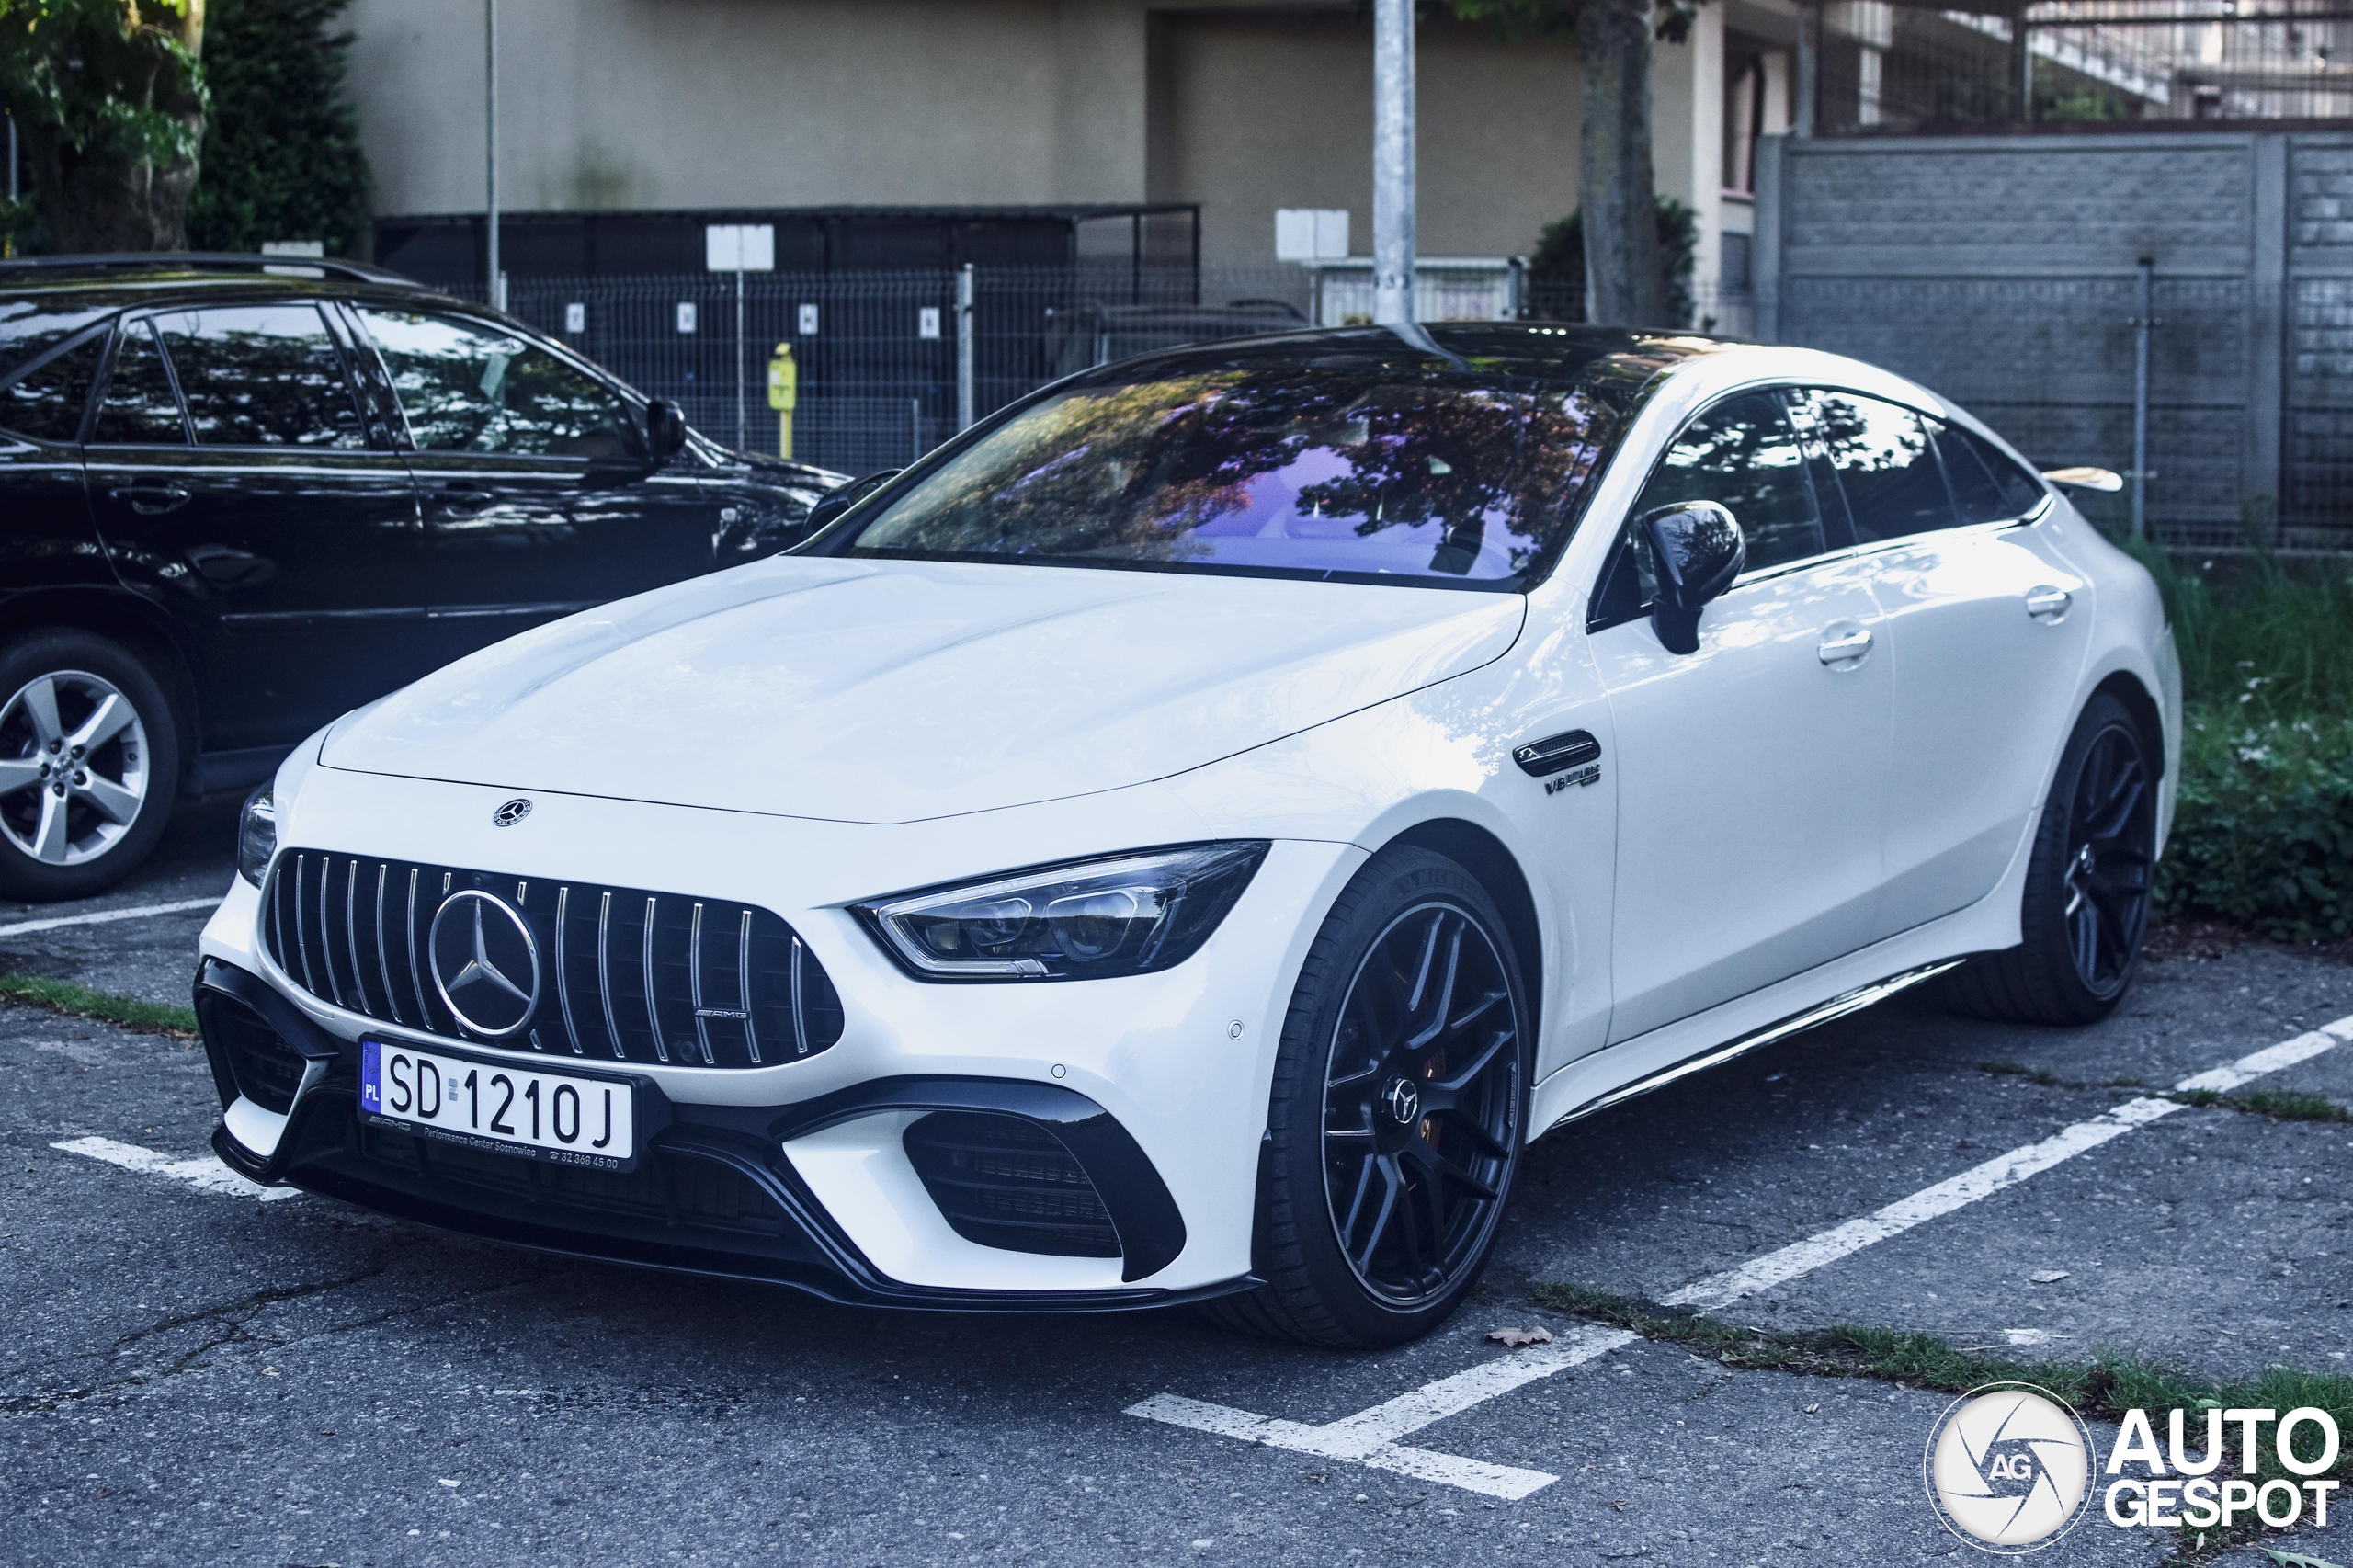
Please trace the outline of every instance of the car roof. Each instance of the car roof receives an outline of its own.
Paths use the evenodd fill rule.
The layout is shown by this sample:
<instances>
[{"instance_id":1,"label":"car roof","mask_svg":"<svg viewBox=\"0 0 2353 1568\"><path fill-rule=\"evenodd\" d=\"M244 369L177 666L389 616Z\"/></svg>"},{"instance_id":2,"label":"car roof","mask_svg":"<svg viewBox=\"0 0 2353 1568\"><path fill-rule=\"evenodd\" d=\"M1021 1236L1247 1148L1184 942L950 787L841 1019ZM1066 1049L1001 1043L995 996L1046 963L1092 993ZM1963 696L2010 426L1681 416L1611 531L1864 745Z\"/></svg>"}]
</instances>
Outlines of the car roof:
<instances>
[{"instance_id":1,"label":"car roof","mask_svg":"<svg viewBox=\"0 0 2353 1568\"><path fill-rule=\"evenodd\" d=\"M85 310L111 310L175 302L265 294L281 299L291 295L455 306L504 320L503 313L443 293L392 272L353 262L304 257L155 253L136 255L49 256L0 260L0 301L16 300L54 308L67 302Z\"/></svg>"},{"instance_id":2,"label":"car roof","mask_svg":"<svg viewBox=\"0 0 2353 1568\"><path fill-rule=\"evenodd\" d=\"M1736 347L1728 341L1693 334L1539 322L1429 323L1404 328L1361 325L1313 329L1226 339L1150 352L1079 374L1073 384L1118 384L1148 376L1195 374L1222 370L1356 370L1445 373L1586 386L1629 401L1659 376L1693 358Z\"/></svg>"}]
</instances>

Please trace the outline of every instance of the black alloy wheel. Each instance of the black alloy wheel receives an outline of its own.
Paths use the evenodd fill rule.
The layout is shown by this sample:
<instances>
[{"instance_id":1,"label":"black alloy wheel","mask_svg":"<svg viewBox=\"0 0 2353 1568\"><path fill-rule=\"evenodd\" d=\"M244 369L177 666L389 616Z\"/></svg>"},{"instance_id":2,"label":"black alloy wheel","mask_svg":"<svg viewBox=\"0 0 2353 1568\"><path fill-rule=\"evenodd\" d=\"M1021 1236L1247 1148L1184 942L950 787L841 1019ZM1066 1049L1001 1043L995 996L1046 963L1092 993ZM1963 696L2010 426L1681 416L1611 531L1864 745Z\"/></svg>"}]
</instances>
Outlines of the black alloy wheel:
<instances>
[{"instance_id":1,"label":"black alloy wheel","mask_svg":"<svg viewBox=\"0 0 2353 1568\"><path fill-rule=\"evenodd\" d=\"M1341 1348L1378 1348L1414 1340L1445 1320L1474 1284L1493 1248L1527 1137L1531 1043L1526 987L1502 913L1485 887L1462 865L1424 848L1389 848L1362 867L1333 906L1304 961L1275 1057L1252 1255L1261 1287L1209 1304L1212 1318L1244 1331Z\"/></svg>"},{"instance_id":2,"label":"black alloy wheel","mask_svg":"<svg viewBox=\"0 0 2353 1568\"><path fill-rule=\"evenodd\" d=\"M1944 996L1961 1011L2006 1020L2062 1025L2085 1025L2105 1017L2120 1001L2135 973L2151 908L2156 846L2156 809L2160 766L2154 740L2115 696L2100 692L2088 702L2062 756L2036 832L2020 911L2021 943L2013 949L1978 956L1942 983Z\"/></svg>"},{"instance_id":3,"label":"black alloy wheel","mask_svg":"<svg viewBox=\"0 0 2353 1568\"><path fill-rule=\"evenodd\" d=\"M2133 968L2149 914L2154 860L2154 780L2141 758L2139 738L2129 726L2111 726L2099 731L2083 760L2073 794L2066 841L2072 844L2063 878L2068 898L2063 909L2075 975L2087 993L2109 1000L2120 993Z\"/></svg>"},{"instance_id":4,"label":"black alloy wheel","mask_svg":"<svg viewBox=\"0 0 2353 1568\"><path fill-rule=\"evenodd\" d=\"M1347 1264L1369 1293L1393 1306L1414 1307L1446 1290L1470 1256L1481 1252L1498 1213L1520 1120L1518 1035L1511 986L1494 940L1467 911L1451 903L1433 902L1399 914L1364 956L1342 1007L1328 1055L1324 1111L1324 1183L1328 1211Z\"/></svg>"}]
</instances>

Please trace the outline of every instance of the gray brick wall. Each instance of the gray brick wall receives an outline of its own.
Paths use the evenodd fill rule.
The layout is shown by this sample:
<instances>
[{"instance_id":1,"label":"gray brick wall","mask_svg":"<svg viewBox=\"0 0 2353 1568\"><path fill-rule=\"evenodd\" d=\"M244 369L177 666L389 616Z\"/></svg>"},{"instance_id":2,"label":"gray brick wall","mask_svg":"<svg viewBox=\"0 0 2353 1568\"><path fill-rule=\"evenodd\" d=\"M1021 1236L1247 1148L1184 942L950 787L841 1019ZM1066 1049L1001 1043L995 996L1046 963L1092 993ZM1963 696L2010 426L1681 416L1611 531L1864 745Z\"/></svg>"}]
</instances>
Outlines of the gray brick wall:
<instances>
[{"instance_id":1,"label":"gray brick wall","mask_svg":"<svg viewBox=\"0 0 2353 1568\"><path fill-rule=\"evenodd\" d=\"M2247 131L2157 136L1784 142L1773 213L1759 223L1766 324L1776 339L1827 348L1889 367L1968 406L2045 467L2076 462L2130 468L2137 262L2151 257L2156 277L2152 381L2150 521L2160 537L2190 546L2242 543L2247 520L2278 517L2280 544L2353 548L2353 136Z\"/></svg>"}]
</instances>

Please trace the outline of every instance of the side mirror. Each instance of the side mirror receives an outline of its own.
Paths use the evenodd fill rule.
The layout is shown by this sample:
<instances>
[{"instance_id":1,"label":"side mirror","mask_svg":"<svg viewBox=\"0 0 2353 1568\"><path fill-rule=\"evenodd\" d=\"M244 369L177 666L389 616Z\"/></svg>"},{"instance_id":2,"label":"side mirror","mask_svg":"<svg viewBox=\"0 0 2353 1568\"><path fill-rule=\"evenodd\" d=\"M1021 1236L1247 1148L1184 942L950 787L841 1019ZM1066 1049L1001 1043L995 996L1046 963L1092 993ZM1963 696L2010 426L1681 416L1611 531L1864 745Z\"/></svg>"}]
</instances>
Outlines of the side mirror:
<instances>
[{"instance_id":1,"label":"side mirror","mask_svg":"<svg viewBox=\"0 0 2353 1568\"><path fill-rule=\"evenodd\" d=\"M1694 653L1699 648L1698 628L1701 608L1729 588L1743 568L1745 558L1745 540L1731 511L1715 502L1694 501L1660 507L1643 516L1637 525L1651 551L1657 577L1652 617L1662 644L1674 653Z\"/></svg>"},{"instance_id":2,"label":"side mirror","mask_svg":"<svg viewBox=\"0 0 2353 1568\"><path fill-rule=\"evenodd\" d=\"M2076 466L2046 471L2040 476L2047 482L2062 487L2112 494L2121 491L2124 484L2123 477L2113 471L2092 466Z\"/></svg>"},{"instance_id":3,"label":"side mirror","mask_svg":"<svg viewBox=\"0 0 2353 1568\"><path fill-rule=\"evenodd\" d=\"M655 399L649 403L646 415L648 455L653 467L660 468L683 449L686 437L686 428L682 414L676 405L665 400Z\"/></svg>"},{"instance_id":4,"label":"side mirror","mask_svg":"<svg viewBox=\"0 0 2353 1568\"><path fill-rule=\"evenodd\" d=\"M844 484L819 500L812 509L809 519L809 531L813 534L831 524L853 506L896 476L903 470L892 469L870 473Z\"/></svg>"}]
</instances>

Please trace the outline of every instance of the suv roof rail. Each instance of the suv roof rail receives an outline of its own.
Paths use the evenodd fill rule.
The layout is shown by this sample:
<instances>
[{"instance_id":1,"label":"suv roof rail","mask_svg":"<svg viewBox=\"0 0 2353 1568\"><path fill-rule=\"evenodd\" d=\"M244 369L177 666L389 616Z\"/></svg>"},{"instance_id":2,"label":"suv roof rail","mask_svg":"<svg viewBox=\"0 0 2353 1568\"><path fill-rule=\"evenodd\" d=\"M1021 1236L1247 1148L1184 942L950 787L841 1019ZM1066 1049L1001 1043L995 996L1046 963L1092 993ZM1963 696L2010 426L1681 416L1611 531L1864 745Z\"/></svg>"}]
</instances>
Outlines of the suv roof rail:
<instances>
[{"instance_id":1,"label":"suv roof rail","mask_svg":"<svg viewBox=\"0 0 2353 1568\"><path fill-rule=\"evenodd\" d=\"M0 274L19 271L132 270L259 271L295 276L332 276L351 280L418 287L415 279L371 265L336 258L236 253L145 252L49 256L0 259Z\"/></svg>"}]
</instances>

